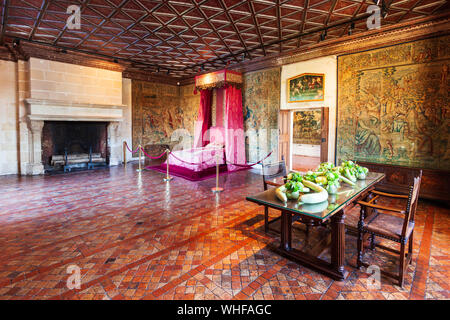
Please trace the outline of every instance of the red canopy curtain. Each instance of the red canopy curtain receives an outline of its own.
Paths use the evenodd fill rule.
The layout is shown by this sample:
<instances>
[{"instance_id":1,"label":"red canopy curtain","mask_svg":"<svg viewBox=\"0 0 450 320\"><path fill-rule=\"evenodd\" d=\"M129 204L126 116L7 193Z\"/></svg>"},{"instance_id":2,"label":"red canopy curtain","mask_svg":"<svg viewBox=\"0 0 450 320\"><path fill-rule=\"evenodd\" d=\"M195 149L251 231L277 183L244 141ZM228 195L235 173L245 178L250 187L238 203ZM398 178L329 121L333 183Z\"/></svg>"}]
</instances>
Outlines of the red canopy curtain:
<instances>
[{"instance_id":1,"label":"red canopy curtain","mask_svg":"<svg viewBox=\"0 0 450 320\"><path fill-rule=\"evenodd\" d=\"M246 164L245 149L245 139L243 118L242 97L241 90L230 85L226 87L225 92L226 97L225 100L225 145L226 161L237 164ZM234 171L240 168L229 164L227 169L230 171Z\"/></svg>"},{"instance_id":2,"label":"red canopy curtain","mask_svg":"<svg viewBox=\"0 0 450 320\"><path fill-rule=\"evenodd\" d=\"M194 142L194 147L203 147L209 142L205 138L205 134L207 130L211 127L212 121L211 117L212 95L212 90L205 89L200 91L201 95L200 104L198 114L198 118L195 125Z\"/></svg>"}]
</instances>

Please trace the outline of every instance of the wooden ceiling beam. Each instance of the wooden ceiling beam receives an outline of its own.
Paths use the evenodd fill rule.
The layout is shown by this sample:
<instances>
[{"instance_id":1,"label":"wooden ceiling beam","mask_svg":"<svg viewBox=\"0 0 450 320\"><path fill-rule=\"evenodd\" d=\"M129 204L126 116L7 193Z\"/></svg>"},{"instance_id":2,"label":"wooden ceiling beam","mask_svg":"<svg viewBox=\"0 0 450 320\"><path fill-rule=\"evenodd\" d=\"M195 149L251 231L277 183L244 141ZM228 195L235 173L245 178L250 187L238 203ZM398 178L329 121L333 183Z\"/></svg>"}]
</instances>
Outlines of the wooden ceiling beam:
<instances>
[{"instance_id":1,"label":"wooden ceiling beam","mask_svg":"<svg viewBox=\"0 0 450 320\"><path fill-rule=\"evenodd\" d=\"M3 0L2 21L0 33L0 45L3 45L6 31L6 27L8 14L9 0Z\"/></svg>"},{"instance_id":2,"label":"wooden ceiling beam","mask_svg":"<svg viewBox=\"0 0 450 320\"><path fill-rule=\"evenodd\" d=\"M172 7L170 3L168 3L168 5L177 16L177 17L181 19L186 26L189 26L188 22L185 19L182 15L178 14L178 12ZM190 48L194 50L200 57L202 55L193 47L188 43L190 42L185 41L180 35L186 31L187 30L183 31L178 34L184 43L188 44ZM213 53L216 57L220 59L220 56L218 55L217 54L213 48L211 48L206 42L205 46L206 44L207 49ZM191 32L192 31L200 40L202 37L197 31L192 28ZM188 12L189 12L196 8L195 7L191 7ZM223 61L222 59L222 63L226 63Z\"/></svg>"},{"instance_id":3,"label":"wooden ceiling beam","mask_svg":"<svg viewBox=\"0 0 450 320\"><path fill-rule=\"evenodd\" d=\"M236 55L232 55L232 51L229 47L213 24L209 21L209 19L203 11L200 6L195 0L191 0L191 2L197 9L201 14L203 18L210 28L211 28L218 38L227 49L229 51L230 55L225 56L228 57L232 57L236 62L240 62L239 61L236 57ZM201 2L204 3L205 1Z\"/></svg>"},{"instance_id":4,"label":"wooden ceiling beam","mask_svg":"<svg viewBox=\"0 0 450 320\"><path fill-rule=\"evenodd\" d=\"M42 44L51 44L68 51L90 54L107 59L116 59L128 64L130 68L140 69L146 72L154 72L158 66L171 72L178 77L195 74L202 65L208 70L222 68L230 63L234 66L242 63L242 54L255 61L265 56L295 51L295 46L308 48L320 41L315 34L330 29L332 35L327 40L327 44L347 35L350 24L368 16L362 9L371 4L372 0L326 1L306 1L293 2L285 0L264 1L242 0L202 0L178 1L161 0L154 3L135 0L76 0L70 1L81 6L82 30L69 32L65 19L67 1L41 0L26 0L22 1L0 0L2 5L0 15L0 41L14 39L30 40ZM434 12L449 12L450 8L440 0L407 0L398 7L393 0L385 0L387 7L392 6L392 18L385 21L384 26L401 24L413 14L418 19L432 16ZM353 34L365 32L364 24L359 22ZM53 18L48 14L57 13ZM339 23L330 24L331 20Z\"/></svg>"},{"instance_id":5,"label":"wooden ceiling beam","mask_svg":"<svg viewBox=\"0 0 450 320\"><path fill-rule=\"evenodd\" d=\"M234 20L229 13L227 8L223 0L219 0L219 2L227 17L231 24L231 25L239 39L240 42L245 51L245 55L246 53L251 60L251 56L247 48L247 46L242 38L238 29L237 28Z\"/></svg>"},{"instance_id":6,"label":"wooden ceiling beam","mask_svg":"<svg viewBox=\"0 0 450 320\"><path fill-rule=\"evenodd\" d=\"M357 16L358 13L361 9L364 4L366 4L367 1L372 1L370 0L363 0L355 11L352 16L352 20L353 19ZM344 36L347 32L348 34L348 29L350 25L348 25L344 27L340 35L340 37Z\"/></svg>"},{"instance_id":7,"label":"wooden ceiling beam","mask_svg":"<svg viewBox=\"0 0 450 320\"><path fill-rule=\"evenodd\" d=\"M284 38L280 40L276 40L266 43L262 45L263 47L267 47L275 45L277 45L280 43L301 38L301 37L317 33L326 30L355 22L361 20L366 19L372 14L366 13L359 17L341 22L329 25L330 26L319 27L307 32L300 33L289 37ZM245 52L242 50L239 51L231 54L225 57L228 58L232 55L240 55ZM261 45L258 45L249 49L249 51L256 50L261 48Z\"/></svg>"},{"instance_id":8,"label":"wooden ceiling beam","mask_svg":"<svg viewBox=\"0 0 450 320\"><path fill-rule=\"evenodd\" d=\"M254 7L253 3L251 0L247 0L247 2L250 8L253 22L257 31L258 36L260 43L260 44L262 47L263 53L265 57L267 53L263 45L264 44L261 32L258 21L257 21Z\"/></svg>"},{"instance_id":9,"label":"wooden ceiling beam","mask_svg":"<svg viewBox=\"0 0 450 320\"><path fill-rule=\"evenodd\" d=\"M32 31L29 36L29 40L31 40L35 34L48 7L50 3L50 0L44 0L44 1L41 8L40 9L38 15L38 17L33 27Z\"/></svg>"},{"instance_id":10,"label":"wooden ceiling beam","mask_svg":"<svg viewBox=\"0 0 450 320\"><path fill-rule=\"evenodd\" d=\"M302 14L302 18L300 30L299 29L300 33L303 33L305 25L307 15L307 11L309 6L309 0L305 0L304 7ZM301 43L301 38L299 37L297 45L297 48L299 48Z\"/></svg>"},{"instance_id":11,"label":"wooden ceiling beam","mask_svg":"<svg viewBox=\"0 0 450 320\"><path fill-rule=\"evenodd\" d=\"M66 23L64 27L58 35L53 42L53 45L56 45L64 34L68 28L68 27ZM82 17L83 10L87 7L87 6L91 0L85 0L82 4L80 8L80 11ZM59 6L56 2L55 4ZM32 40L31 38L30 40Z\"/></svg>"},{"instance_id":12,"label":"wooden ceiling beam","mask_svg":"<svg viewBox=\"0 0 450 320\"><path fill-rule=\"evenodd\" d=\"M117 6L111 5L115 8L114 9L106 18L102 13L103 18L102 22L100 24L93 26L93 27L92 31L87 34L75 47L77 49L81 46L102 26L107 22L111 22L111 18L128 2L124 0ZM111 40L107 40L101 47L104 47L106 43ZM96 9L95 11L99 13ZM114 36L117 37L117 35Z\"/></svg>"},{"instance_id":13,"label":"wooden ceiling beam","mask_svg":"<svg viewBox=\"0 0 450 320\"><path fill-rule=\"evenodd\" d=\"M278 39L280 40L282 39L281 22L281 15L280 0L276 0L276 9L277 23L278 35ZM279 51L281 54L282 50L282 44L280 41L279 46Z\"/></svg>"},{"instance_id":14,"label":"wooden ceiling beam","mask_svg":"<svg viewBox=\"0 0 450 320\"><path fill-rule=\"evenodd\" d=\"M160 23L160 26L154 30L149 30L145 25L141 25L148 31L150 33L139 40L144 40L150 35L154 35L163 43L172 39L176 36L192 50L197 54L200 55L197 50L193 47L175 32L169 26L171 22L177 19L178 13L172 8L168 6L176 16L165 23L158 17L152 13L156 10L152 10L149 14ZM156 32L166 27L171 31L172 31L173 35L166 39L162 39ZM182 55L193 62L195 61L192 58L186 55L183 51L179 50L179 47L175 47L178 53ZM143 51L146 53L151 49L156 48L159 50L156 44L149 48ZM160 50L162 54L166 54L168 52Z\"/></svg>"}]
</instances>

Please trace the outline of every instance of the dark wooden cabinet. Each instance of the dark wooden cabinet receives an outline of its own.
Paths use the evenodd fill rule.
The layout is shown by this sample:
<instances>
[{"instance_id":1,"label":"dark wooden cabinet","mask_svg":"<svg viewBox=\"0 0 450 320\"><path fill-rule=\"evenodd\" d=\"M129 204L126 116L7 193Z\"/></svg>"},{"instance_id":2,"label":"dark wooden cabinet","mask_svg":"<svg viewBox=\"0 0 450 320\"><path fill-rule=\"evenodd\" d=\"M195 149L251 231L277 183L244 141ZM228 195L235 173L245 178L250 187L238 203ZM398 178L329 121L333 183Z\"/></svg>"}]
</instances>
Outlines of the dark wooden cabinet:
<instances>
[{"instance_id":1,"label":"dark wooden cabinet","mask_svg":"<svg viewBox=\"0 0 450 320\"><path fill-rule=\"evenodd\" d=\"M406 194L408 193L408 186L412 184L413 179L419 170L423 170L420 192L420 197L425 199L440 200L450 203L450 171L425 169L417 168L412 168L393 165L370 163L358 161L358 164L369 168L370 171L380 172L386 175L385 179L377 185L377 189L394 193L398 192Z\"/></svg>"}]
</instances>

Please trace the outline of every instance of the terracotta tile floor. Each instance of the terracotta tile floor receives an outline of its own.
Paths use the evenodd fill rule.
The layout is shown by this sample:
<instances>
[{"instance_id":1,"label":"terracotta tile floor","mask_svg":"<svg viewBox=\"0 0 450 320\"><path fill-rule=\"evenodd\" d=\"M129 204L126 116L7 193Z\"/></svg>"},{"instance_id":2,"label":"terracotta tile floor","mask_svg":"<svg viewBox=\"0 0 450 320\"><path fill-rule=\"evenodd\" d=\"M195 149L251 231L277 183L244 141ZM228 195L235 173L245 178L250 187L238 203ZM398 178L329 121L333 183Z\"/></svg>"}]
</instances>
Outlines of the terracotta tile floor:
<instances>
[{"instance_id":1,"label":"terracotta tile floor","mask_svg":"<svg viewBox=\"0 0 450 320\"><path fill-rule=\"evenodd\" d=\"M320 157L303 156L299 155L293 155L292 158L293 163L292 166L293 169L301 172L305 172L309 170L313 170L319 166L320 162Z\"/></svg>"},{"instance_id":2,"label":"terracotta tile floor","mask_svg":"<svg viewBox=\"0 0 450 320\"><path fill-rule=\"evenodd\" d=\"M387 278L381 277L381 289L369 288L366 273L355 269L355 237L347 235L346 259L349 276L345 281L338 282L279 256L271 249L277 246L278 240L276 233L263 233L263 209L244 200L246 195L261 191L262 185L260 176L250 172L240 172L230 175L221 176L220 180L226 191L216 197L210 191L215 179L195 183L176 178L168 184L162 182L162 174L146 170L139 175L130 163L127 168L121 167L60 175L37 177L0 177L0 299L446 299L450 299L449 227L450 209L421 200L418 210L413 263L409 268L403 290ZM366 260L383 268L393 268L395 259L376 250L375 254L369 251ZM81 288L71 290L67 287L69 265L80 267ZM296 235L299 243L305 241L302 226L298 224ZM323 230L314 229L311 237L320 235Z\"/></svg>"}]
</instances>

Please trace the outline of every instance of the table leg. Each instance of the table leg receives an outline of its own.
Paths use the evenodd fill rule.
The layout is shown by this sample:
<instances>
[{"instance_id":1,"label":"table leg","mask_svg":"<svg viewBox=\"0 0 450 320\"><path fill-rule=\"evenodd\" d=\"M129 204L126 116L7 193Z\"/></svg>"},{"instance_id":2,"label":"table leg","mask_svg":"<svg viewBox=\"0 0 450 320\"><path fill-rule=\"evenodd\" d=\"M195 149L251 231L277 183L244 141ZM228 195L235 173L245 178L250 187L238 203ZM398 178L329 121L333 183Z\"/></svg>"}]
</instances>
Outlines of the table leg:
<instances>
[{"instance_id":1,"label":"table leg","mask_svg":"<svg viewBox=\"0 0 450 320\"><path fill-rule=\"evenodd\" d=\"M291 225L292 227L292 218L291 214L283 211L281 213L281 239L280 248L287 251L291 249L292 230Z\"/></svg>"},{"instance_id":2,"label":"table leg","mask_svg":"<svg viewBox=\"0 0 450 320\"><path fill-rule=\"evenodd\" d=\"M345 262L345 227L344 220L345 216L342 210L337 213L331 218L332 235L332 239L331 258L332 268L340 275L344 278L346 274L344 266Z\"/></svg>"},{"instance_id":3,"label":"table leg","mask_svg":"<svg viewBox=\"0 0 450 320\"><path fill-rule=\"evenodd\" d=\"M290 250L292 247L292 215L291 213L287 213L287 221L288 239L288 244Z\"/></svg>"}]
</instances>

